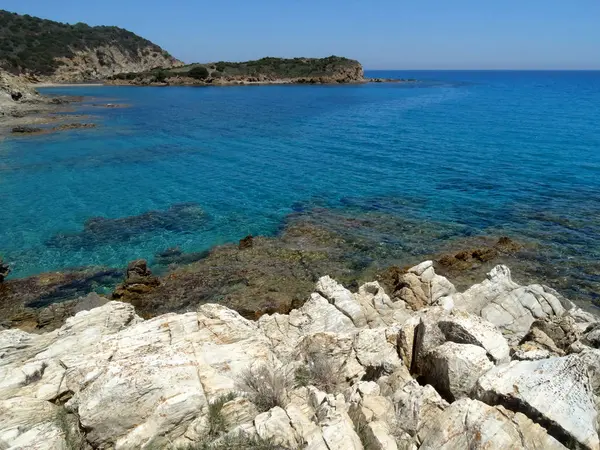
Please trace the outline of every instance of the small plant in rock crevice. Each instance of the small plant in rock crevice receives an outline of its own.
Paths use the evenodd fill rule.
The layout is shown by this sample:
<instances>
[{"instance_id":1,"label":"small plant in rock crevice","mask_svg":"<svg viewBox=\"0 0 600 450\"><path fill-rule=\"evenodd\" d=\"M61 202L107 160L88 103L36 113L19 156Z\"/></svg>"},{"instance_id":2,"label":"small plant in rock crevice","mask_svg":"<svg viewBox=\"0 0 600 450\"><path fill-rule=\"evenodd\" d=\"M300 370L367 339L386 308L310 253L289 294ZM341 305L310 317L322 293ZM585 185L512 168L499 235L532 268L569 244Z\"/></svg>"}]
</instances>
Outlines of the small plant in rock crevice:
<instances>
[{"instance_id":1,"label":"small plant in rock crevice","mask_svg":"<svg viewBox=\"0 0 600 450\"><path fill-rule=\"evenodd\" d=\"M218 437L227 431L225 418L222 413L222 408L226 403L235 399L236 395L233 391L227 394L219 396L216 400L209 404L208 418L209 422L209 436L214 437Z\"/></svg>"},{"instance_id":2,"label":"small plant in rock crevice","mask_svg":"<svg viewBox=\"0 0 600 450\"><path fill-rule=\"evenodd\" d=\"M71 419L70 415L64 406L58 409L55 420L58 427L64 435L64 439L67 450L79 450L84 448L85 437L79 429L77 416L73 415ZM73 418L77 419L74 422Z\"/></svg>"},{"instance_id":3,"label":"small plant in rock crevice","mask_svg":"<svg viewBox=\"0 0 600 450\"><path fill-rule=\"evenodd\" d=\"M297 386L307 386L312 385L327 393L335 393L342 386L344 381L342 376L331 359L323 354L316 353L308 355L306 359L306 364L298 367L294 372L295 381Z\"/></svg>"},{"instance_id":4,"label":"small plant in rock crevice","mask_svg":"<svg viewBox=\"0 0 600 450\"><path fill-rule=\"evenodd\" d=\"M262 363L248 368L241 373L239 383L239 388L247 394L249 399L257 408L261 412L265 412L276 406L284 408L287 406L289 399L289 393L293 387L293 377L288 368L284 366L272 363Z\"/></svg>"}]
</instances>

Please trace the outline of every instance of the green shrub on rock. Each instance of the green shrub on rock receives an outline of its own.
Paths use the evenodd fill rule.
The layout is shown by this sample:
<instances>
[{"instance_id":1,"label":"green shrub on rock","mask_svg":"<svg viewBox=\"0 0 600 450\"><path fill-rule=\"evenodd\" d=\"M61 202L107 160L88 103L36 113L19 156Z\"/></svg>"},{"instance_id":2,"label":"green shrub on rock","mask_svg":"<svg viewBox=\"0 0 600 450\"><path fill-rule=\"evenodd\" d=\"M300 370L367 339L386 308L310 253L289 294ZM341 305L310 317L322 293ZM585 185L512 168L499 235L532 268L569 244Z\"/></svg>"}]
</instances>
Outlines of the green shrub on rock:
<instances>
[{"instance_id":1,"label":"green shrub on rock","mask_svg":"<svg viewBox=\"0 0 600 450\"><path fill-rule=\"evenodd\" d=\"M195 66L188 72L188 76L195 79L202 80L200 79L205 79L209 77L209 73L206 67L200 66Z\"/></svg>"}]
</instances>

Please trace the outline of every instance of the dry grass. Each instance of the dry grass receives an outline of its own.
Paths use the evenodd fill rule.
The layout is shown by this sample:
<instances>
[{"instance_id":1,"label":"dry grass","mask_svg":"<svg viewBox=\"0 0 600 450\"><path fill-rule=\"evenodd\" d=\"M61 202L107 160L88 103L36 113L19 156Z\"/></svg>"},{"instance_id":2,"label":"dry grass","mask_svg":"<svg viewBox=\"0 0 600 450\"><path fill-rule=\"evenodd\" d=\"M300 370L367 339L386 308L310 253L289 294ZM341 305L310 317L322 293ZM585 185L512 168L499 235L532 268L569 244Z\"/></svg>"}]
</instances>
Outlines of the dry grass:
<instances>
[{"instance_id":1,"label":"dry grass","mask_svg":"<svg viewBox=\"0 0 600 450\"><path fill-rule=\"evenodd\" d=\"M273 363L264 363L250 367L241 373L239 384L239 388L247 394L249 398L255 405L260 412L265 412L276 406L285 408L289 400L289 393L293 386L293 378L290 372L286 367Z\"/></svg>"},{"instance_id":2,"label":"dry grass","mask_svg":"<svg viewBox=\"0 0 600 450\"><path fill-rule=\"evenodd\" d=\"M343 378L338 368L336 368L331 359L325 355L316 353L308 355L306 365L298 367L295 372L295 381L298 386L307 386L312 385L327 393L336 393L343 384Z\"/></svg>"}]
</instances>

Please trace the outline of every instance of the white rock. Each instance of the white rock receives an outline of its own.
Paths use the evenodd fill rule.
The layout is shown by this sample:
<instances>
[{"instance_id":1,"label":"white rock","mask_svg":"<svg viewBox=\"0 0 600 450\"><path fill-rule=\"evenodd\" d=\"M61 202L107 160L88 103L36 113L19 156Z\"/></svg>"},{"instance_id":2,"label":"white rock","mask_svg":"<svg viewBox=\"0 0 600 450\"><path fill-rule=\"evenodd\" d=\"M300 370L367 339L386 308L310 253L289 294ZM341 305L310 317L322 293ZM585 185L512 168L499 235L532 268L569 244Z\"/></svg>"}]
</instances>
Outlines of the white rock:
<instances>
[{"instance_id":1,"label":"white rock","mask_svg":"<svg viewBox=\"0 0 600 450\"><path fill-rule=\"evenodd\" d=\"M479 346L468 344L459 344L452 342L447 342L428 353L425 357L424 379L443 395L453 401L465 397L469 397L479 377L495 366L488 358L486 350Z\"/></svg>"},{"instance_id":2,"label":"white rock","mask_svg":"<svg viewBox=\"0 0 600 450\"><path fill-rule=\"evenodd\" d=\"M67 450L67 443L65 439L65 431L59 422L59 408L50 402L24 397L16 397L11 399L0 401L0 448L4 449L61 450Z\"/></svg>"},{"instance_id":3,"label":"white rock","mask_svg":"<svg viewBox=\"0 0 600 450\"><path fill-rule=\"evenodd\" d=\"M396 409L396 415L399 427L404 431L413 436L420 432L422 428L432 423L435 419L448 405L435 390L432 386L428 385L424 386L420 386L415 380L411 380L393 394L392 399Z\"/></svg>"},{"instance_id":4,"label":"white rock","mask_svg":"<svg viewBox=\"0 0 600 450\"><path fill-rule=\"evenodd\" d=\"M516 342L524 336L535 319L564 314L566 310L572 308L573 304L559 295L556 291L541 285L520 286L512 280L510 271L507 266L499 265L490 271L486 280L479 284L473 286L463 293L452 294L452 297L456 308L477 314L497 326L511 338L511 342Z\"/></svg>"},{"instance_id":5,"label":"white rock","mask_svg":"<svg viewBox=\"0 0 600 450\"><path fill-rule=\"evenodd\" d=\"M364 311L360 304L355 299L351 292L335 281L328 276L324 276L319 279L316 286L317 291L339 310L352 320L353 324L358 327L363 327L367 326L367 319Z\"/></svg>"},{"instance_id":6,"label":"white rock","mask_svg":"<svg viewBox=\"0 0 600 450\"><path fill-rule=\"evenodd\" d=\"M590 378L588 372L588 362L579 355L572 355L565 357L548 359L537 361L514 361L507 365L497 366L482 376L478 381L476 389L477 398L489 404L514 405L530 417L536 417L538 422L546 425L552 435L559 437L564 442L573 442L577 446L588 449L599 449L600 445L596 428L597 412Z\"/></svg>"},{"instance_id":7,"label":"white rock","mask_svg":"<svg viewBox=\"0 0 600 450\"><path fill-rule=\"evenodd\" d=\"M427 431L419 450L452 450L459 449L482 450L511 450L515 449L532 450L565 450L566 448L546 433L544 429L530 420L521 413L516 414L501 407L491 407L475 400L463 399L455 402L442 413Z\"/></svg>"},{"instance_id":8,"label":"white rock","mask_svg":"<svg viewBox=\"0 0 600 450\"><path fill-rule=\"evenodd\" d=\"M468 314L460 311L456 311L452 314L442 318L438 323L439 328L445 336L446 340L458 343L477 345L485 349L489 356L497 363L509 362L510 358L510 350L507 342L500 331L495 326L473 314Z\"/></svg>"}]
</instances>

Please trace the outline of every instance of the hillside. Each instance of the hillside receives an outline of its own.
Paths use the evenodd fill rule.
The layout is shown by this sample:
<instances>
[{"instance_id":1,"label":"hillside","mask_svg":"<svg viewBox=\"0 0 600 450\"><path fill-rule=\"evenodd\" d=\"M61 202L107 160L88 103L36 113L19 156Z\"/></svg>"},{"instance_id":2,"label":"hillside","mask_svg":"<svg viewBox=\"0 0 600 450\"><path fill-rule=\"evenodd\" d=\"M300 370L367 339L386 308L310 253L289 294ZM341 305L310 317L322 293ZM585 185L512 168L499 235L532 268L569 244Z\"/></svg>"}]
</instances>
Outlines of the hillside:
<instances>
[{"instance_id":1,"label":"hillside","mask_svg":"<svg viewBox=\"0 0 600 450\"><path fill-rule=\"evenodd\" d=\"M192 64L165 70L153 70L140 73L124 73L116 75L111 79L116 83L145 84L161 83L178 84L224 84L247 83L339 83L360 82L364 81L364 75L362 67L358 61L336 56L332 56L324 58L297 58L289 59L268 57L253 61L241 62L219 62L203 64Z\"/></svg>"},{"instance_id":2,"label":"hillside","mask_svg":"<svg viewBox=\"0 0 600 450\"><path fill-rule=\"evenodd\" d=\"M83 23L72 25L9 12L0 9L0 67L14 74L21 74L25 73L67 81L100 79L124 72L149 70L158 67L171 67L182 64L159 46L129 31L117 27L105 26L91 27Z\"/></svg>"}]
</instances>

